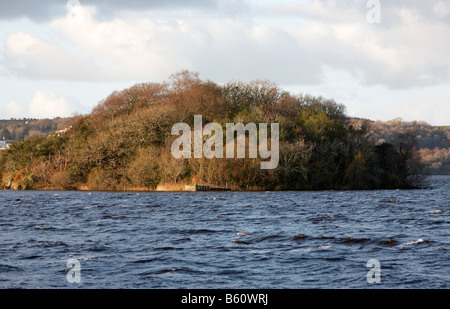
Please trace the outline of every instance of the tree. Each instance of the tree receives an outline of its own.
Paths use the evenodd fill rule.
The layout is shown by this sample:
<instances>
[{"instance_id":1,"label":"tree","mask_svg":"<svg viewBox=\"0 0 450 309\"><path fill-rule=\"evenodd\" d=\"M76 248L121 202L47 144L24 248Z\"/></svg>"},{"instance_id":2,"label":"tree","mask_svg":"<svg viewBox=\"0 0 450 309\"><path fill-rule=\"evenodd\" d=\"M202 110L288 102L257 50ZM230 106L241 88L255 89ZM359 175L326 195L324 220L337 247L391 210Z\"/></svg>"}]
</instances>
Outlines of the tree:
<instances>
[{"instance_id":1,"label":"tree","mask_svg":"<svg viewBox=\"0 0 450 309\"><path fill-rule=\"evenodd\" d=\"M1 131L0 136L0 140L11 140L12 138L10 131L6 128L5 128Z\"/></svg>"},{"instance_id":2,"label":"tree","mask_svg":"<svg viewBox=\"0 0 450 309\"><path fill-rule=\"evenodd\" d=\"M404 184L408 187L418 187L422 185L423 180L423 174L424 166L421 161L419 152L417 150L417 139L412 133L408 132L401 134L397 134L395 138L395 145L398 151L400 158L398 163L399 167L399 175Z\"/></svg>"},{"instance_id":3,"label":"tree","mask_svg":"<svg viewBox=\"0 0 450 309\"><path fill-rule=\"evenodd\" d=\"M68 119L38 120L29 119L0 121L0 132L25 140L14 144L1 154L0 166L4 187L10 188L83 187L100 190L109 190L141 187L151 189L170 182L180 187L194 179L213 185L229 184L245 189L305 189L406 188L418 186L422 173L416 140L428 145L445 144L448 138L444 131L419 122L406 123L400 119L385 123L371 122L346 117L344 106L328 99L306 95L291 95L269 81L236 82L220 85L208 80L201 80L197 72L183 71L171 76L169 81L160 83L141 83L111 94L94 108L91 114ZM278 167L271 170L261 170L263 147L259 151L260 157L253 157L255 148L246 150L243 159L223 159L213 158L175 159L170 150L175 137L171 136L172 126L181 121L192 127L195 115L201 115L204 123L215 122L225 131L226 123L240 123L252 126L259 123L275 123L279 125L280 149ZM446 150L450 145L446 148L431 148L422 154L430 168L442 170L450 166ZM63 134L44 133L49 130L70 128Z\"/></svg>"},{"instance_id":4,"label":"tree","mask_svg":"<svg viewBox=\"0 0 450 309\"><path fill-rule=\"evenodd\" d=\"M156 148L150 147L148 148L143 148L139 149L134 160L130 164L128 170L128 177L130 180L132 185L151 189L155 189L161 181L163 177L162 172L162 167L159 160L160 156L160 151Z\"/></svg>"},{"instance_id":5,"label":"tree","mask_svg":"<svg viewBox=\"0 0 450 309\"><path fill-rule=\"evenodd\" d=\"M306 185L308 178L308 167L311 157L314 146L313 144L307 143L303 140L299 140L293 143L287 143L285 142L280 145L280 163L277 172L282 178L282 182L286 184L301 184Z\"/></svg>"},{"instance_id":6,"label":"tree","mask_svg":"<svg viewBox=\"0 0 450 309\"><path fill-rule=\"evenodd\" d=\"M300 128L300 134L307 140L313 143L316 143L324 141L331 141L342 138L344 136L345 132L344 122L339 118L334 119L328 115L326 111L315 108L304 108L300 113L297 118L297 122Z\"/></svg>"}]
</instances>

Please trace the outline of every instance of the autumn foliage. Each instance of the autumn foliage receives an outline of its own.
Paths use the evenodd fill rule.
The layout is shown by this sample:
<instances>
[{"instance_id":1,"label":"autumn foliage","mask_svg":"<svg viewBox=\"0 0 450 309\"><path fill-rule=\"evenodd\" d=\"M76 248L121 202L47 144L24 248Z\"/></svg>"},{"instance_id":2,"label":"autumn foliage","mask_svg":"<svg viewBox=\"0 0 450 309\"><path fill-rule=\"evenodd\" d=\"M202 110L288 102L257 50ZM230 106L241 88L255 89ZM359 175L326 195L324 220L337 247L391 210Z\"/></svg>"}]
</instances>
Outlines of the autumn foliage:
<instances>
[{"instance_id":1,"label":"autumn foliage","mask_svg":"<svg viewBox=\"0 0 450 309\"><path fill-rule=\"evenodd\" d=\"M372 125L370 121L354 121L345 115L345 107L328 99L306 95L292 95L269 81L233 82L222 85L200 79L197 73L184 71L171 76L167 82L138 84L128 89L114 92L98 104L89 115L78 117L66 133L32 138L12 144L2 155L0 164L1 186L7 189L49 189L132 190L155 190L159 186L197 183L231 187L237 189L292 190L346 189L407 188L420 186L422 171L415 138L401 133L390 143L380 143L371 137ZM170 152L170 147L175 137L170 134L174 123L183 122L193 126L194 115L203 115L203 123L215 122L224 126L228 123L280 123L280 164L275 170L260 170L261 159L174 159Z\"/></svg>"}]
</instances>

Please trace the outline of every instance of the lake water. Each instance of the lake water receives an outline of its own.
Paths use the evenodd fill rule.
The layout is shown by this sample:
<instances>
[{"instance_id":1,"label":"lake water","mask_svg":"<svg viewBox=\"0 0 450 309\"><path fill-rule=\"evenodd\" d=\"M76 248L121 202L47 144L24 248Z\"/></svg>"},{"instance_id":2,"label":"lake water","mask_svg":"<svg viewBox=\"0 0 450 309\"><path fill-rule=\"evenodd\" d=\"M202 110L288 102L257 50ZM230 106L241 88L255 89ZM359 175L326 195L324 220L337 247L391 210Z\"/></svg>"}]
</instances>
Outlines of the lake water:
<instances>
[{"instance_id":1,"label":"lake water","mask_svg":"<svg viewBox=\"0 0 450 309\"><path fill-rule=\"evenodd\" d=\"M450 176L430 177L431 188L420 190L293 192L127 193L86 192L30 192L0 191L0 288L69 288L232 289L389 288L450 288ZM368 260L379 260L380 272L379 283L368 283L367 277L373 266L367 267ZM80 272L74 273L74 265L67 263L69 259L79 260ZM69 278L81 278L81 283L69 283L67 274L74 274Z\"/></svg>"}]
</instances>

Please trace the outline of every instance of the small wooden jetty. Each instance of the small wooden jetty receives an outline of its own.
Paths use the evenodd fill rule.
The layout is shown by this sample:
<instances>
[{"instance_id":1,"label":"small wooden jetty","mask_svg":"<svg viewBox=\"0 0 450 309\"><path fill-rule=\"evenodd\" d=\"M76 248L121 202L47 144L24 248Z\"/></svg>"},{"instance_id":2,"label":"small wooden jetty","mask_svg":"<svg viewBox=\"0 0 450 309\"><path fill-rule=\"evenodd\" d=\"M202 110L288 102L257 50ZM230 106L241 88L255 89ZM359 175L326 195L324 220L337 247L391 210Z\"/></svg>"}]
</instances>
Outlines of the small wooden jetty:
<instances>
[{"instance_id":1,"label":"small wooden jetty","mask_svg":"<svg viewBox=\"0 0 450 309\"><path fill-rule=\"evenodd\" d=\"M231 188L215 188L210 186L202 185L196 185L194 186L185 186L185 191L195 192L200 191L205 191L203 192L210 191L231 191Z\"/></svg>"}]
</instances>

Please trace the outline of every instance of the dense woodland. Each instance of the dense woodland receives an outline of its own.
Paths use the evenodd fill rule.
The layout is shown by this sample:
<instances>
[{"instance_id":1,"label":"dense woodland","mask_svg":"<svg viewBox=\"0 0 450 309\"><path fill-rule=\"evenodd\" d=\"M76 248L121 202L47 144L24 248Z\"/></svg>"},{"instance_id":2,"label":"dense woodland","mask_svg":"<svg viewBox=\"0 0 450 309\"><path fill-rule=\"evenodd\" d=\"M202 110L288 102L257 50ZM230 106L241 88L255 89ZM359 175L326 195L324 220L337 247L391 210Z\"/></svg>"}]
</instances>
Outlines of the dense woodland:
<instances>
[{"instance_id":1,"label":"dense woodland","mask_svg":"<svg viewBox=\"0 0 450 309\"><path fill-rule=\"evenodd\" d=\"M122 91L114 92L96 106L91 114L67 120L66 125L70 124L69 130L44 136L36 136L11 144L9 149L3 152L0 163L1 187L5 189L73 189L108 190L153 190L163 186L177 188L194 183L221 186L227 185L237 189L292 190L411 188L421 186L423 167L418 150L418 136L407 130L390 135L384 134L384 142L374 135L373 126L378 124L368 120L352 119L345 114L345 107L331 100L307 95L294 95L284 91L270 81L234 82L220 85L208 80L201 80L197 73L184 71L171 76L167 82L138 84ZM280 123L280 164L275 170L260 170L261 159L174 159L170 151L173 140L178 137L170 134L174 123L185 122L193 127L193 115L203 115L203 123L216 122L225 127L226 123Z\"/></svg>"}]
</instances>

